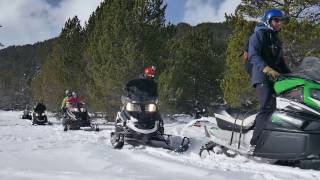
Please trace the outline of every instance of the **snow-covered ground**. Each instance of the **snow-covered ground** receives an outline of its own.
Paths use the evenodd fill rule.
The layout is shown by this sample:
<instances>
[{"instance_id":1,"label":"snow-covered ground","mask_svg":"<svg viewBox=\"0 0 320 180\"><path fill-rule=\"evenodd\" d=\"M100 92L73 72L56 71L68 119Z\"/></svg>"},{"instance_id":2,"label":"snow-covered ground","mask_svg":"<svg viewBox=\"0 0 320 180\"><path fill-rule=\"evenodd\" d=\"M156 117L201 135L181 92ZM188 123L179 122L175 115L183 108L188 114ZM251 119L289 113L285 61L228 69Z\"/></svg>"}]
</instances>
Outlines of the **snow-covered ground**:
<instances>
[{"instance_id":1,"label":"snow-covered ground","mask_svg":"<svg viewBox=\"0 0 320 180\"><path fill-rule=\"evenodd\" d=\"M185 180L204 179L226 180L235 179L239 180L250 179L259 179L276 180L281 179L296 180L305 179L316 180L320 179L320 171L310 170L304 170L297 168L287 167L268 164L258 162L239 156L235 158L229 158L224 155L214 155L202 160L198 155L200 147L207 141L201 128L186 126L190 120L186 117L181 117L176 121L166 121L166 133L191 137L191 146L189 150L183 154L174 153L164 149L140 146L135 148L128 145L121 150L114 150L111 146L110 141L110 133L112 130L112 126L103 125L101 132L89 131L73 131L63 132L61 126L57 120L52 117L48 119L55 123L51 126L32 126L30 122L20 119L21 112L10 112L0 111L0 180L73 180L103 180L109 179L132 180L140 179L147 180L176 180L181 179Z\"/></svg>"}]
</instances>

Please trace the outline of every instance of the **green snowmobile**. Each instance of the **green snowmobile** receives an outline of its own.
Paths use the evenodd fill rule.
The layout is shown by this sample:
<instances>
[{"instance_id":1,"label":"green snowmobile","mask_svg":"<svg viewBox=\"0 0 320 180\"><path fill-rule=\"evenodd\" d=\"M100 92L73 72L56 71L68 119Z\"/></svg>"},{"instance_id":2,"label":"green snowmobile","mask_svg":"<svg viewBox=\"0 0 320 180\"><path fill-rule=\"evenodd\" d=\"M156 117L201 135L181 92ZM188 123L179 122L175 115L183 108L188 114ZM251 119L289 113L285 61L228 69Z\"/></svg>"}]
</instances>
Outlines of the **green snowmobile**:
<instances>
[{"instance_id":1,"label":"green snowmobile","mask_svg":"<svg viewBox=\"0 0 320 180\"><path fill-rule=\"evenodd\" d=\"M243 111L233 108L233 109L222 106L215 110L215 119L205 125L205 130L206 136L210 138L210 142L203 146L200 152L201 156L215 150L215 148L227 153L230 150L238 154L260 157L274 160L279 163L299 166L303 168L309 168L320 169L320 72L320 58L309 57L304 59L298 72L286 75L276 81L274 88L277 95L277 109L268 120L267 124L260 137L254 151L248 154L255 120L256 112L248 111Z\"/></svg>"}]
</instances>

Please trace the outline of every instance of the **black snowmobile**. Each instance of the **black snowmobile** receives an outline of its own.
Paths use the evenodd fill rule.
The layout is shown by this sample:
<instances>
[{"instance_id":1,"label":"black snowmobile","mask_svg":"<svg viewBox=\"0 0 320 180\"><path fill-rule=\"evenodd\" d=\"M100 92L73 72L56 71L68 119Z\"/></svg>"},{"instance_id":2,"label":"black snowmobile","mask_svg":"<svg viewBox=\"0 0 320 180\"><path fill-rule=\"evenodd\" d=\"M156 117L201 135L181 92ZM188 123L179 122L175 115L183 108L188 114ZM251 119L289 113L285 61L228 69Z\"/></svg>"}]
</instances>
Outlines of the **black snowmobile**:
<instances>
[{"instance_id":1,"label":"black snowmobile","mask_svg":"<svg viewBox=\"0 0 320 180\"><path fill-rule=\"evenodd\" d=\"M156 85L153 80L145 79L134 79L127 84L125 89L128 95L121 97L122 104L121 111L117 113L115 124L115 132L111 132L111 143L114 148L121 149L125 142L132 145L146 145L165 148L178 152L183 152L187 150L189 146L189 138L185 137L180 137L164 134L164 124L158 109L157 102L158 104Z\"/></svg>"},{"instance_id":2,"label":"black snowmobile","mask_svg":"<svg viewBox=\"0 0 320 180\"><path fill-rule=\"evenodd\" d=\"M51 122L49 122L47 116L45 112L46 110L46 106L44 104L40 103L38 103L33 110L32 115L32 125L51 125Z\"/></svg>"},{"instance_id":3,"label":"black snowmobile","mask_svg":"<svg viewBox=\"0 0 320 180\"><path fill-rule=\"evenodd\" d=\"M194 119L200 119L201 117L205 117L207 116L207 112L206 109L201 107L198 102L196 102L193 108L191 113L190 113Z\"/></svg>"},{"instance_id":4,"label":"black snowmobile","mask_svg":"<svg viewBox=\"0 0 320 180\"><path fill-rule=\"evenodd\" d=\"M24 113L20 116L21 119L25 119L32 120L32 114L30 110L26 109L22 112Z\"/></svg>"},{"instance_id":5,"label":"black snowmobile","mask_svg":"<svg viewBox=\"0 0 320 180\"><path fill-rule=\"evenodd\" d=\"M62 125L63 125L64 131L73 130L80 130L81 127L90 127L92 130L99 131L99 128L97 124L93 124L87 111L87 108L85 107L85 103L81 102L76 102L78 103L71 104L68 108L67 106L66 111L63 116Z\"/></svg>"},{"instance_id":6,"label":"black snowmobile","mask_svg":"<svg viewBox=\"0 0 320 180\"><path fill-rule=\"evenodd\" d=\"M274 160L278 164L297 166L304 168L320 169L320 79L319 75L320 65L320 59L316 58L306 58L303 62L298 73L293 74L289 74L276 81L274 88L277 95L277 109L268 120L265 128L262 133L254 150L249 151L250 147L250 141L253 131L256 112L252 111L243 111L239 109L233 109L222 106L216 109L214 115L215 119L208 123L204 126L206 136L212 140L200 149L200 156L204 156L213 153L224 153L229 156L234 156L238 154L249 156L260 157Z\"/></svg>"}]
</instances>

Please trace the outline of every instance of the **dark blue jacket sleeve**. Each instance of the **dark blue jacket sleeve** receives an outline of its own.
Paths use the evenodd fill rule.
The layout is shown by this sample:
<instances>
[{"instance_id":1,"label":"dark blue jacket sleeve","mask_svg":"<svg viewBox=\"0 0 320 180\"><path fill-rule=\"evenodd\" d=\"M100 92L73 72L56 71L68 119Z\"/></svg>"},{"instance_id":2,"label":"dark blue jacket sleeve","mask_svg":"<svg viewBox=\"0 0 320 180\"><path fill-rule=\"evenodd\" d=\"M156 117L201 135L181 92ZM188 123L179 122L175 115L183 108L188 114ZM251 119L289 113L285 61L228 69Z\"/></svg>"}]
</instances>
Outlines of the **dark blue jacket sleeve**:
<instances>
[{"instance_id":1,"label":"dark blue jacket sleeve","mask_svg":"<svg viewBox=\"0 0 320 180\"><path fill-rule=\"evenodd\" d=\"M267 65L261 56L262 46L263 41L262 34L260 31L255 31L251 36L249 40L249 57L250 63L251 63L255 66L261 71L263 71L263 70Z\"/></svg>"}]
</instances>

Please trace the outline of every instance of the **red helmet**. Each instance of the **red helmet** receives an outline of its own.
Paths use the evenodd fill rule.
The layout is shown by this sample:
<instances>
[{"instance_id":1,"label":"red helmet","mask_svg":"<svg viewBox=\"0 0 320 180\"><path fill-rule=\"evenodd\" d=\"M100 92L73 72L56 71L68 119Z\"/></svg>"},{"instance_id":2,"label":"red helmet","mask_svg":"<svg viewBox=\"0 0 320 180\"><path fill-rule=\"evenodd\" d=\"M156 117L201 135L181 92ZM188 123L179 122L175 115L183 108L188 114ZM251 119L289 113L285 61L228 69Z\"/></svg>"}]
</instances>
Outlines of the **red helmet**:
<instances>
[{"instance_id":1,"label":"red helmet","mask_svg":"<svg viewBox=\"0 0 320 180\"><path fill-rule=\"evenodd\" d=\"M152 78L156 76L156 70L155 66L151 66L153 67L146 67L144 71L144 76L147 77L152 77Z\"/></svg>"}]
</instances>

